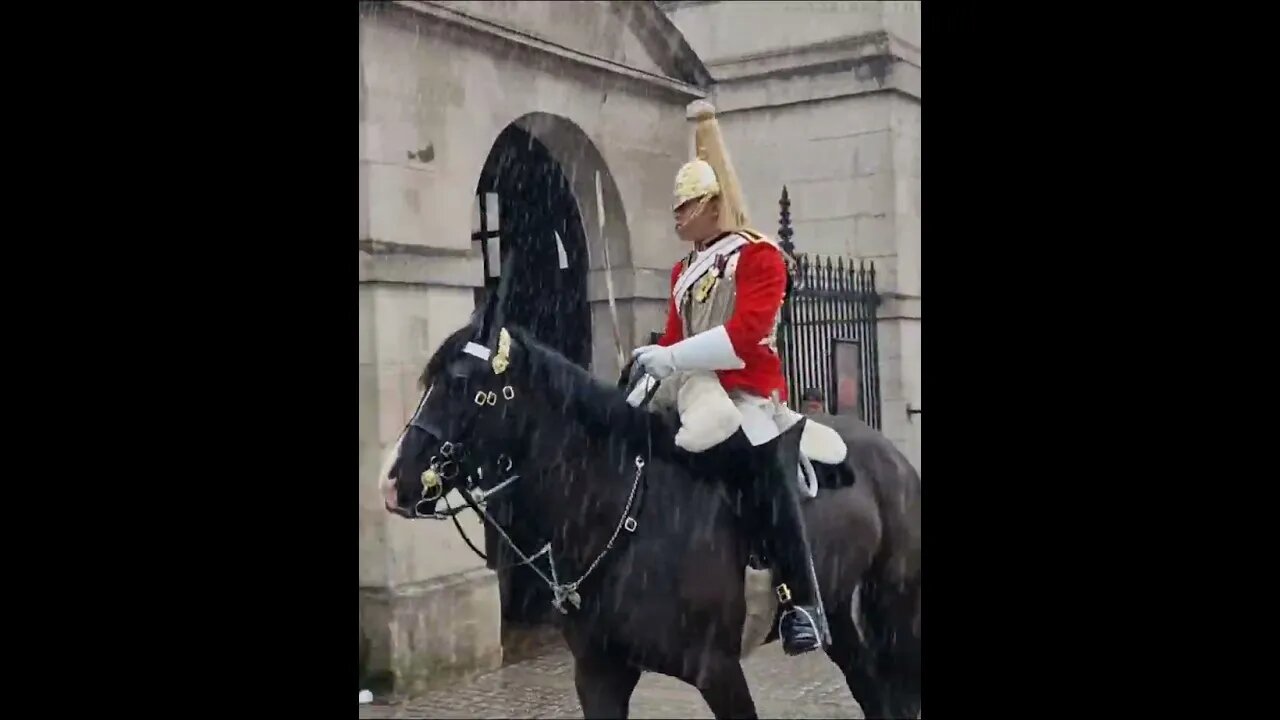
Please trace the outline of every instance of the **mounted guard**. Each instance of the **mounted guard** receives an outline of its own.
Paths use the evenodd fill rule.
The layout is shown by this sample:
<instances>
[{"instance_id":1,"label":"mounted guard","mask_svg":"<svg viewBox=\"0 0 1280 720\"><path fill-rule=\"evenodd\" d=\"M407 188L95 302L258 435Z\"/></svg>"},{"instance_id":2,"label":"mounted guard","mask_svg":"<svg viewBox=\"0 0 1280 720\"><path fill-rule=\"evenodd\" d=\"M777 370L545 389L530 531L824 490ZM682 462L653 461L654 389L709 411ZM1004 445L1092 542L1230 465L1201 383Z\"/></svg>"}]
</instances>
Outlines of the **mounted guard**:
<instances>
[{"instance_id":1,"label":"mounted guard","mask_svg":"<svg viewBox=\"0 0 1280 720\"><path fill-rule=\"evenodd\" d=\"M651 409L658 412L675 407L682 423L674 442L693 454L715 449L718 456L734 458L749 512L744 513L765 534L765 551L775 571L776 592L783 609L778 628L786 653L794 655L815 650L829 642L801 511L796 465L783 462L775 439L803 418L788 408L786 384L775 335L788 286L790 257L770 238L750 227L740 186L723 142L712 105L698 100L689 109L695 120L695 158L683 165L676 174L673 207L676 231L681 240L693 244L693 250L672 268L666 330L657 344L637 348L632 355L648 375L627 400L637 406L652 393ZM833 430L812 423L802 429L801 458L841 463L847 448ZM809 469L809 496L817 492Z\"/></svg>"}]
</instances>

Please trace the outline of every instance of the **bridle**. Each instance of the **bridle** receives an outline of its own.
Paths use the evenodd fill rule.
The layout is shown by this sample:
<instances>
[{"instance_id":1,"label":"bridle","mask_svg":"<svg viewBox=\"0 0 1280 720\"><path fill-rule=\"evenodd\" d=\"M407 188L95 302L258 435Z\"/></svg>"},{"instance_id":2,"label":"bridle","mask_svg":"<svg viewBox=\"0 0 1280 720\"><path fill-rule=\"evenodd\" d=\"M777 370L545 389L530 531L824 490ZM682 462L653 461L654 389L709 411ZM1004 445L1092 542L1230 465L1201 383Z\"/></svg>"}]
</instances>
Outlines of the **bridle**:
<instances>
[{"instance_id":1,"label":"bridle","mask_svg":"<svg viewBox=\"0 0 1280 720\"><path fill-rule=\"evenodd\" d=\"M520 474L511 472L515 464L507 453L499 453L495 466L506 476L488 491L476 484L471 471L463 476L465 487L456 487L466 504L455 509L448 502L445 486L458 478L468 455L462 443L444 439L441 443L438 455L433 455L422 475L422 495L413 508L415 517L438 520L451 519L463 540L472 551L488 563L489 559L469 538L457 519L458 514L469 508L493 528L505 544L521 561L494 570L497 571L527 565L552 590L552 606L563 614L569 613L566 602L576 609L581 607L579 588L611 551L621 532L636 533L642 503L646 462L643 455L635 455L633 481L618 523L605 546L579 577L571 582L559 582L550 541L546 542L541 550L531 556L524 553L487 509L487 500L522 478ZM502 328L496 354L473 342L468 342L462 352L492 363L495 375L502 375L509 361L510 337ZM436 438L442 434L420 423L418 417L434 386L426 389L410 422L406 427L415 426ZM478 390L472 401L480 407L497 406L499 394L493 391ZM509 383L500 391L504 404L514 402L517 394ZM533 562L546 554L550 578ZM627 394L643 379L644 375L634 373ZM644 400L645 405L656 392L658 383L653 383ZM648 457L652 458L652 439L646 431ZM483 465L475 467L474 474L483 480ZM445 500L446 510L442 512L435 508L441 499Z\"/></svg>"}]
</instances>

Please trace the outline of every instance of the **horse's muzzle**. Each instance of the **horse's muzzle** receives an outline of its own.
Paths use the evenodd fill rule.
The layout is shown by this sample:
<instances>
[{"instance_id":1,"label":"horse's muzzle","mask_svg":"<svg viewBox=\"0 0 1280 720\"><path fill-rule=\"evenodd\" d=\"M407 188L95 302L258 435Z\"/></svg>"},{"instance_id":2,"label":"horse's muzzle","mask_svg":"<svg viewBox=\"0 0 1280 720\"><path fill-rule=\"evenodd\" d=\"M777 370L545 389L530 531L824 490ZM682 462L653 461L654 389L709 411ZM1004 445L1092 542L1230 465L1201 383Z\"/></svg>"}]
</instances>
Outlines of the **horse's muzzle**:
<instances>
[{"instance_id":1,"label":"horse's muzzle","mask_svg":"<svg viewBox=\"0 0 1280 720\"><path fill-rule=\"evenodd\" d=\"M408 508L402 507L399 501L397 486L396 482L391 478L384 478L380 483L380 489L384 502L384 506L387 511L391 513L407 519L414 519L416 515L412 508Z\"/></svg>"},{"instance_id":2,"label":"horse's muzzle","mask_svg":"<svg viewBox=\"0 0 1280 720\"><path fill-rule=\"evenodd\" d=\"M392 504L386 504L385 506L388 512L406 519L415 519L417 516L411 511Z\"/></svg>"}]
</instances>

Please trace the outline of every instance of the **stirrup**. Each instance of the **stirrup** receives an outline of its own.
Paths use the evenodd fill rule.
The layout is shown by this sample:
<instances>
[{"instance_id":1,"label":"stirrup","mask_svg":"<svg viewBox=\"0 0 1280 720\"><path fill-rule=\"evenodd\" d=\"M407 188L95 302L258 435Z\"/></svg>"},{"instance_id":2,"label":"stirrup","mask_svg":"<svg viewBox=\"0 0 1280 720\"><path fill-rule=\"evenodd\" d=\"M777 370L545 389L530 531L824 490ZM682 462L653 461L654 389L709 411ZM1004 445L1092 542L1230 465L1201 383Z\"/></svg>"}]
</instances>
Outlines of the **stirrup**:
<instances>
[{"instance_id":1,"label":"stirrup","mask_svg":"<svg viewBox=\"0 0 1280 720\"><path fill-rule=\"evenodd\" d=\"M793 605L782 612L779 621L778 633L785 653L791 657L824 648L826 644L823 623L813 614L818 611L799 605Z\"/></svg>"}]
</instances>

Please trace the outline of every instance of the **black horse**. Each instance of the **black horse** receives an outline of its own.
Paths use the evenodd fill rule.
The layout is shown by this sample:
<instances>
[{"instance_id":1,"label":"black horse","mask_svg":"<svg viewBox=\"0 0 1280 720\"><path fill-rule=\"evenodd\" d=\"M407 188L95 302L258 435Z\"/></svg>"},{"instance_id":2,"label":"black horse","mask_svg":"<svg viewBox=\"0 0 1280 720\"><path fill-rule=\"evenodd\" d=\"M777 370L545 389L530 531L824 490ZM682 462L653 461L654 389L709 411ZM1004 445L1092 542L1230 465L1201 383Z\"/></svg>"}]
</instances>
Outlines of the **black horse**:
<instances>
[{"instance_id":1,"label":"black horse","mask_svg":"<svg viewBox=\"0 0 1280 720\"><path fill-rule=\"evenodd\" d=\"M389 511L408 517L433 516L440 496L457 489L472 509L492 519L485 504L517 492L533 516L518 518L523 536L545 537L546 547L517 548L553 589L564 637L575 659L575 682L585 716L626 718L630 697L643 670L674 676L698 688L716 717L755 717L755 707L740 665L745 610L744 575L754 546L714 455L691 456L674 446L670 420L626 404L625 392L602 383L516 326L485 334L475 320L446 340L423 371L424 397L397 447L382 486ZM820 468L820 476L858 478L852 484L833 482L803 505L832 641L828 651L867 717L916 717L920 712L920 479L884 436L855 420L824 418L844 439L850 450L842 465ZM803 421L778 440L794 449ZM487 346L475 342L488 334Z\"/></svg>"}]
</instances>

